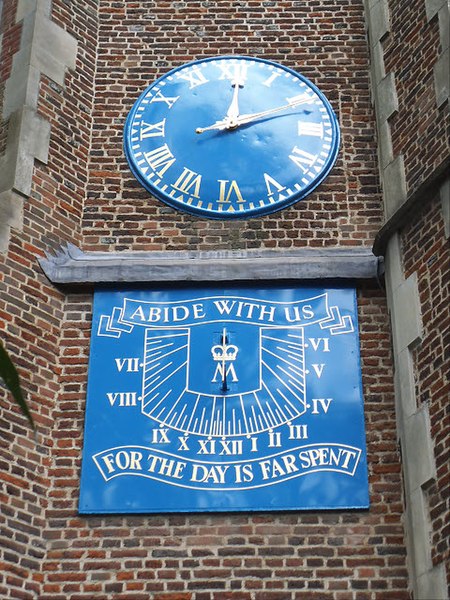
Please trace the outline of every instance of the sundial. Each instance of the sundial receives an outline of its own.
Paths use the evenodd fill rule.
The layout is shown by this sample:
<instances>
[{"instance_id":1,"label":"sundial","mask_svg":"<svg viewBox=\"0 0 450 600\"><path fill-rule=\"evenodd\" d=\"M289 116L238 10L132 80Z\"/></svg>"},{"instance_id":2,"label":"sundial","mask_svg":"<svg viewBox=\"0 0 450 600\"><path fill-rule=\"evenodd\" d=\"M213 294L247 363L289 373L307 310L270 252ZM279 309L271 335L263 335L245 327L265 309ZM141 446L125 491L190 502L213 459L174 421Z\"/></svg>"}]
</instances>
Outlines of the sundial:
<instances>
[{"instance_id":1,"label":"sundial","mask_svg":"<svg viewBox=\"0 0 450 600\"><path fill-rule=\"evenodd\" d=\"M80 512L152 512L368 507L362 391L361 387L355 293L354 289L296 287L230 288L99 290L95 296L85 433Z\"/></svg>"}]
</instances>

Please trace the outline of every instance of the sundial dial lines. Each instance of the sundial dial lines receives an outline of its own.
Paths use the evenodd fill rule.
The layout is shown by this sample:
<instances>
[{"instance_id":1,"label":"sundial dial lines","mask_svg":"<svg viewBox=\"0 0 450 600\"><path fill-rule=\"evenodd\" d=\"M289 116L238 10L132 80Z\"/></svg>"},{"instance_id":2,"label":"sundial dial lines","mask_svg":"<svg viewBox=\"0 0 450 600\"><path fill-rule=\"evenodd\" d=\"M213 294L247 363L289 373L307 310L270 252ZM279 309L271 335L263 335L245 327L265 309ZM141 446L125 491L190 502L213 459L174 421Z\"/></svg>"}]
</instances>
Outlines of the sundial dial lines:
<instances>
[{"instance_id":1,"label":"sundial dial lines","mask_svg":"<svg viewBox=\"0 0 450 600\"><path fill-rule=\"evenodd\" d=\"M252 355L247 359L245 341L235 337L231 344L228 329L224 326L218 343L210 343L204 347L192 343L190 329L168 330L147 329L145 336L143 370L142 412L156 421L176 430L199 435L225 436L239 436L267 431L293 420L306 411L304 336L303 328L260 328L255 338L258 342L257 354L252 343ZM207 376L202 389L192 389L189 383L192 378L191 365L196 354L202 355L196 358ZM259 364L254 365L256 357Z\"/></svg>"}]
</instances>

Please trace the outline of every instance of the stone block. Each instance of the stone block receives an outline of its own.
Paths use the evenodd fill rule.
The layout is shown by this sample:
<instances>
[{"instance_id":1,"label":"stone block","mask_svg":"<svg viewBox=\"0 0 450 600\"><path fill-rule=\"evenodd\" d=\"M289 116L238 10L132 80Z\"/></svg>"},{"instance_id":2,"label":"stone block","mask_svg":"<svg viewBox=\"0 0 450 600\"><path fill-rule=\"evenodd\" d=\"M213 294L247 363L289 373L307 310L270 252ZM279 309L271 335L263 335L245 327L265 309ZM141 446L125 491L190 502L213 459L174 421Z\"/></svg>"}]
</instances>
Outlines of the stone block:
<instances>
[{"instance_id":1,"label":"stone block","mask_svg":"<svg viewBox=\"0 0 450 600\"><path fill-rule=\"evenodd\" d=\"M404 167L404 160L402 155L399 155L382 170L382 179L384 195L385 209L385 218L388 219L399 209L406 200L407 196L405 172Z\"/></svg>"},{"instance_id":2,"label":"stone block","mask_svg":"<svg viewBox=\"0 0 450 600\"><path fill-rule=\"evenodd\" d=\"M371 55L371 63L372 85L375 90L381 80L385 78L386 74L384 63L384 58L382 44L378 42L373 45Z\"/></svg>"},{"instance_id":3,"label":"stone block","mask_svg":"<svg viewBox=\"0 0 450 600\"><path fill-rule=\"evenodd\" d=\"M389 33L390 29L389 9L387 0L380 0L377 2L369 2L369 9L370 13L369 20L369 28L371 45L373 45L384 38Z\"/></svg>"},{"instance_id":4,"label":"stone block","mask_svg":"<svg viewBox=\"0 0 450 600\"><path fill-rule=\"evenodd\" d=\"M438 107L449 101L450 73L450 52L448 47L445 52L440 55L434 66L434 78L436 99L436 103Z\"/></svg>"},{"instance_id":5,"label":"stone block","mask_svg":"<svg viewBox=\"0 0 450 600\"><path fill-rule=\"evenodd\" d=\"M450 7L449 3L444 1L439 11L438 15L439 19L440 40L441 46L441 51L444 52L449 49L450 45Z\"/></svg>"},{"instance_id":6,"label":"stone block","mask_svg":"<svg viewBox=\"0 0 450 600\"><path fill-rule=\"evenodd\" d=\"M437 14L440 9L444 7L448 4L448 0L425 0L425 4L427 20L429 21Z\"/></svg>"},{"instance_id":7,"label":"stone block","mask_svg":"<svg viewBox=\"0 0 450 600\"><path fill-rule=\"evenodd\" d=\"M44 16L38 15L35 22L34 43L37 46L32 53L33 59L40 71L58 84L64 86L64 79L67 68L75 68L77 49L77 42L72 36L55 23Z\"/></svg>"},{"instance_id":8,"label":"stone block","mask_svg":"<svg viewBox=\"0 0 450 600\"><path fill-rule=\"evenodd\" d=\"M380 167L383 171L393 160L393 152L391 132L389 123L385 121L381 123L380 122L378 127L379 145L379 151Z\"/></svg>"},{"instance_id":9,"label":"stone block","mask_svg":"<svg viewBox=\"0 0 450 600\"><path fill-rule=\"evenodd\" d=\"M404 420L404 449L403 458L408 474L409 488L414 489L423 486L435 478L436 474L433 445L430 432L430 421L428 407L425 406Z\"/></svg>"},{"instance_id":10,"label":"stone block","mask_svg":"<svg viewBox=\"0 0 450 600\"><path fill-rule=\"evenodd\" d=\"M398 109L398 100L395 83L395 78L393 73L388 73L379 83L376 90L377 96L377 103L378 117L380 121L387 121Z\"/></svg>"},{"instance_id":11,"label":"stone block","mask_svg":"<svg viewBox=\"0 0 450 600\"><path fill-rule=\"evenodd\" d=\"M394 348L396 365L395 374L395 384L397 405L396 410L396 414L397 430L400 431L404 420L413 414L417 409L413 363L411 353L408 348L400 352L395 352L396 342L394 339Z\"/></svg>"},{"instance_id":12,"label":"stone block","mask_svg":"<svg viewBox=\"0 0 450 600\"><path fill-rule=\"evenodd\" d=\"M385 264L386 278L386 282L388 294L388 298L391 298L396 288L403 283L404 279L402 261L402 250L400 237L398 233L395 233L390 239L386 249Z\"/></svg>"},{"instance_id":13,"label":"stone block","mask_svg":"<svg viewBox=\"0 0 450 600\"><path fill-rule=\"evenodd\" d=\"M404 160L402 155L399 155L387 165L382 172L382 177L385 206L385 218L388 219L399 209L406 200L407 197L406 182L404 167Z\"/></svg>"},{"instance_id":14,"label":"stone block","mask_svg":"<svg viewBox=\"0 0 450 600\"><path fill-rule=\"evenodd\" d=\"M444 221L445 234L447 239L450 238L450 177L442 185L440 191L442 212Z\"/></svg>"},{"instance_id":15,"label":"stone block","mask_svg":"<svg viewBox=\"0 0 450 600\"><path fill-rule=\"evenodd\" d=\"M23 197L11 190L8 190L0 193L0 253L4 253L7 251L9 238L10 228L21 229L23 216Z\"/></svg>"},{"instance_id":16,"label":"stone block","mask_svg":"<svg viewBox=\"0 0 450 600\"><path fill-rule=\"evenodd\" d=\"M26 16L35 11L50 17L51 11L51 0L18 0L17 6L16 17L16 22L22 21Z\"/></svg>"},{"instance_id":17,"label":"stone block","mask_svg":"<svg viewBox=\"0 0 450 600\"><path fill-rule=\"evenodd\" d=\"M417 579L417 587L418 597L421 600L448 600L446 577L444 564L441 563L433 568L421 574Z\"/></svg>"},{"instance_id":18,"label":"stone block","mask_svg":"<svg viewBox=\"0 0 450 600\"><path fill-rule=\"evenodd\" d=\"M50 132L50 124L29 107L15 112L10 118L9 122L7 143L5 155L0 158L0 191L12 189L24 195L29 195L31 188L33 167L35 157L43 163L47 163Z\"/></svg>"},{"instance_id":19,"label":"stone block","mask_svg":"<svg viewBox=\"0 0 450 600\"><path fill-rule=\"evenodd\" d=\"M380 263L372 253L364 249L302 249L284 252L267 250L242 252L179 253L175 252L98 252L84 253L71 244L58 250L56 255L38 261L50 281L62 284L85 283L98 283L176 281L239 281L280 279L291 280L331 279L336 280L367 278L371 279L379 276Z\"/></svg>"},{"instance_id":20,"label":"stone block","mask_svg":"<svg viewBox=\"0 0 450 600\"><path fill-rule=\"evenodd\" d=\"M38 100L40 75L43 74L62 86L67 68L75 68L77 45L75 38L49 19L45 12L37 11L28 13L23 17L21 43L20 50L14 55L11 75L6 82L3 111L3 119L8 118L10 114L24 105L36 108Z\"/></svg>"},{"instance_id":21,"label":"stone block","mask_svg":"<svg viewBox=\"0 0 450 600\"><path fill-rule=\"evenodd\" d=\"M429 512L424 491L419 487L410 493L408 499L411 518L412 530L414 533L414 542L412 546L412 551L414 555L414 563L416 567L417 577L428 571L432 567L430 547L430 532L431 526L429 518Z\"/></svg>"},{"instance_id":22,"label":"stone block","mask_svg":"<svg viewBox=\"0 0 450 600\"><path fill-rule=\"evenodd\" d=\"M407 348L411 348L421 340L422 334L422 325L416 273L414 273L393 291L392 300L393 305L392 310L395 317L392 323L397 351L400 352Z\"/></svg>"}]
</instances>

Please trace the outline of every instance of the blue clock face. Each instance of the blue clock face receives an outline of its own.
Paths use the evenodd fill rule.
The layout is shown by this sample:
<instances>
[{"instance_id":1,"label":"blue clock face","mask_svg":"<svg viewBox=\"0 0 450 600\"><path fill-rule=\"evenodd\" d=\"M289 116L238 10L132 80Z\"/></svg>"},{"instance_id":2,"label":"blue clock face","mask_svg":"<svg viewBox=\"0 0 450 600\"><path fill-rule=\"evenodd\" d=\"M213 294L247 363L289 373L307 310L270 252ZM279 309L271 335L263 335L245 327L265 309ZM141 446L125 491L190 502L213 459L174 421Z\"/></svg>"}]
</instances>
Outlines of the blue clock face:
<instances>
[{"instance_id":1,"label":"blue clock face","mask_svg":"<svg viewBox=\"0 0 450 600\"><path fill-rule=\"evenodd\" d=\"M260 216L282 209L304 198L324 180L335 162L339 146L339 128L331 106L322 93L303 76L281 65L265 60L246 57L217 57L192 62L170 72L148 87L134 104L125 124L124 148L131 170L142 186L166 204L199 216L218 219L233 219Z\"/></svg>"}]
</instances>

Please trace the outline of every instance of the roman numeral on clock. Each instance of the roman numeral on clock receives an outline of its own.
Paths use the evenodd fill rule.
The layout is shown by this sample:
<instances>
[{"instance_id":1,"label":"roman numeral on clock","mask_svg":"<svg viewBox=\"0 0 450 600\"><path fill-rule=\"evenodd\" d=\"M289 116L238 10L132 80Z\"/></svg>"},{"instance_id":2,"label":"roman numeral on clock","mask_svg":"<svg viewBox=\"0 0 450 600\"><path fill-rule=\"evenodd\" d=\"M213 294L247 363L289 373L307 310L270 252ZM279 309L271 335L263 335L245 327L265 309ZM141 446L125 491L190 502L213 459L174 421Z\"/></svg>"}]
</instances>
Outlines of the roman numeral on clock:
<instances>
[{"instance_id":1,"label":"roman numeral on clock","mask_svg":"<svg viewBox=\"0 0 450 600\"><path fill-rule=\"evenodd\" d=\"M315 161L318 155L314 155L300 149L296 146L294 146L289 157L304 173L307 173L312 165Z\"/></svg>"},{"instance_id":2,"label":"roman numeral on clock","mask_svg":"<svg viewBox=\"0 0 450 600\"><path fill-rule=\"evenodd\" d=\"M234 200L239 203L245 202L238 185L235 179L230 182L229 180L219 180L219 186L220 184L219 193L219 199L216 201L219 203L231 203L233 197Z\"/></svg>"},{"instance_id":3,"label":"roman numeral on clock","mask_svg":"<svg viewBox=\"0 0 450 600\"><path fill-rule=\"evenodd\" d=\"M157 148L151 151L144 153L144 157L152 169L159 177L163 177L164 173L174 164L176 160L166 143L164 145Z\"/></svg>"},{"instance_id":4,"label":"roman numeral on clock","mask_svg":"<svg viewBox=\"0 0 450 600\"><path fill-rule=\"evenodd\" d=\"M277 72L278 71L275 71L271 73L271 75L261 84L267 87L271 87L272 83L282 74L281 71Z\"/></svg>"},{"instance_id":5,"label":"roman numeral on clock","mask_svg":"<svg viewBox=\"0 0 450 600\"><path fill-rule=\"evenodd\" d=\"M150 103L159 102L163 102L168 105L169 110L179 98L179 96L175 97L167 97L163 95L161 91L158 90L152 98L151 97Z\"/></svg>"},{"instance_id":6,"label":"roman numeral on clock","mask_svg":"<svg viewBox=\"0 0 450 600\"><path fill-rule=\"evenodd\" d=\"M298 121L298 135L302 135L315 136L323 138L324 131L322 122L319 123L303 121Z\"/></svg>"},{"instance_id":7,"label":"roman numeral on clock","mask_svg":"<svg viewBox=\"0 0 450 600\"><path fill-rule=\"evenodd\" d=\"M164 137L165 133L165 125L166 119L164 119L158 123L152 124L148 123L144 121L141 122L140 131L140 140L142 140L151 137L157 137L159 136Z\"/></svg>"},{"instance_id":8,"label":"roman numeral on clock","mask_svg":"<svg viewBox=\"0 0 450 600\"><path fill-rule=\"evenodd\" d=\"M184 167L182 172L176 181L172 186L175 189L183 193L199 198L199 195L202 177L200 174L196 173L185 167Z\"/></svg>"},{"instance_id":9,"label":"roman numeral on clock","mask_svg":"<svg viewBox=\"0 0 450 600\"><path fill-rule=\"evenodd\" d=\"M188 87L191 89L200 85L202 85L208 82L204 75L199 68L195 67L190 69L186 69L177 73L177 78L183 79L189 82L190 86Z\"/></svg>"},{"instance_id":10,"label":"roman numeral on clock","mask_svg":"<svg viewBox=\"0 0 450 600\"><path fill-rule=\"evenodd\" d=\"M281 184L269 175L266 173L264 173L264 177L267 190L269 196L271 196L277 192L280 194L284 191L286 190L286 186L281 185Z\"/></svg>"},{"instance_id":11,"label":"roman numeral on clock","mask_svg":"<svg viewBox=\"0 0 450 600\"><path fill-rule=\"evenodd\" d=\"M238 63L220 62L216 65L220 68L221 74L218 80L228 79L233 82L237 82L241 85L243 85L247 78L247 71L248 65L245 63Z\"/></svg>"}]
</instances>

